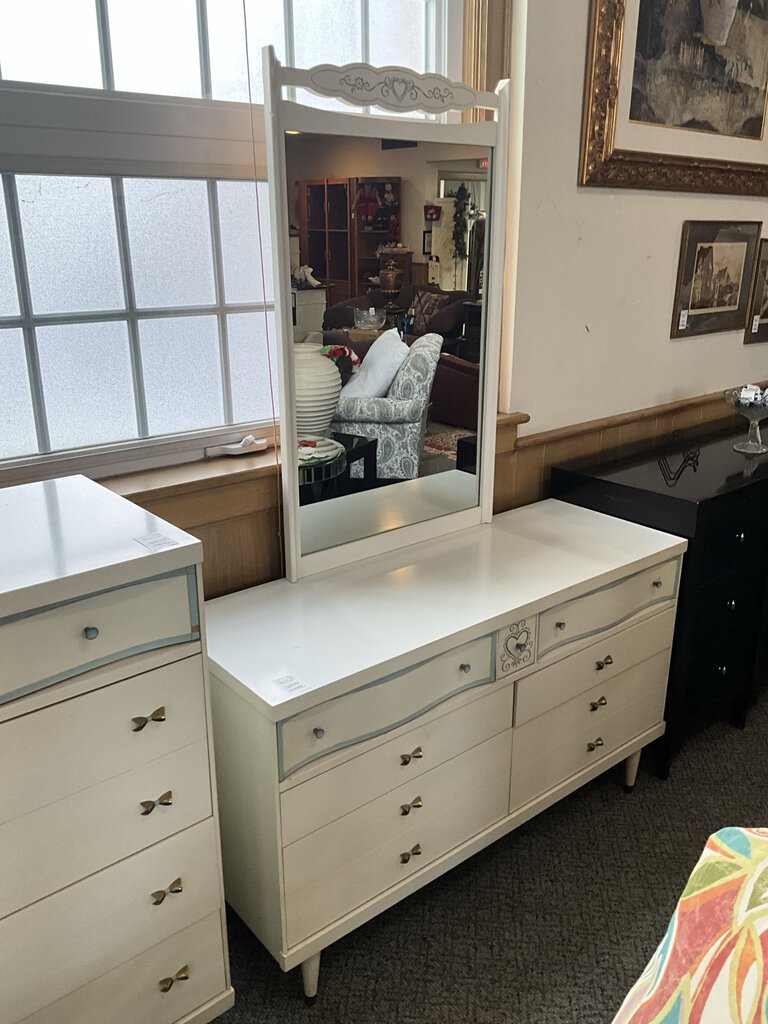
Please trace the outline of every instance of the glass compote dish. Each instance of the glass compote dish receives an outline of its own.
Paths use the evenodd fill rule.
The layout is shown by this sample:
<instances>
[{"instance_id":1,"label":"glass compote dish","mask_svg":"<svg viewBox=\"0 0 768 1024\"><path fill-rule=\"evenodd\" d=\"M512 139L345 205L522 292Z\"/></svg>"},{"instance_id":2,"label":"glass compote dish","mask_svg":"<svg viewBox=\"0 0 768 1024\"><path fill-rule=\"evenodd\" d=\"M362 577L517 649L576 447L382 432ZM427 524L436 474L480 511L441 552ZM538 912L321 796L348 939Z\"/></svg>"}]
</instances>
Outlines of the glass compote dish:
<instances>
[{"instance_id":1,"label":"glass compote dish","mask_svg":"<svg viewBox=\"0 0 768 1024\"><path fill-rule=\"evenodd\" d=\"M743 397L747 387L739 387L725 391L724 396L727 402L733 407L735 411L747 418L749 422L748 438L733 445L734 450L741 453L754 455L768 452L768 446L762 442L759 425L759 421L768 417L768 408L762 395L758 401ZM753 389L759 393L759 389Z\"/></svg>"}]
</instances>

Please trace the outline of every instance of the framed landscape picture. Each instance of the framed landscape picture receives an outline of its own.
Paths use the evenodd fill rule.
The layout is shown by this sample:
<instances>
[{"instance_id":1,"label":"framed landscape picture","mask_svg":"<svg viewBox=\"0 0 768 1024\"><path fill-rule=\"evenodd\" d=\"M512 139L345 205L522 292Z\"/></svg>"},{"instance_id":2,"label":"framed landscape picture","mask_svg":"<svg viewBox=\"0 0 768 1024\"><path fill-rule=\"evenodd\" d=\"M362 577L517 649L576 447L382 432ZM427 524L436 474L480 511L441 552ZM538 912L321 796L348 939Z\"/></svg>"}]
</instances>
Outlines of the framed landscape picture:
<instances>
[{"instance_id":1,"label":"framed landscape picture","mask_svg":"<svg viewBox=\"0 0 768 1024\"><path fill-rule=\"evenodd\" d=\"M758 246L762 222L689 222L684 222L671 333L672 338L743 329L749 311Z\"/></svg>"},{"instance_id":2,"label":"framed landscape picture","mask_svg":"<svg viewBox=\"0 0 768 1024\"><path fill-rule=\"evenodd\" d=\"M744 340L745 344L768 341L768 239L763 239L760 243L757 270L755 276L749 314L747 322Z\"/></svg>"},{"instance_id":3,"label":"framed landscape picture","mask_svg":"<svg viewBox=\"0 0 768 1024\"><path fill-rule=\"evenodd\" d=\"M580 176L581 184L768 196L768 140L766 130L766 109L768 98L768 0L592 0Z\"/></svg>"}]
</instances>

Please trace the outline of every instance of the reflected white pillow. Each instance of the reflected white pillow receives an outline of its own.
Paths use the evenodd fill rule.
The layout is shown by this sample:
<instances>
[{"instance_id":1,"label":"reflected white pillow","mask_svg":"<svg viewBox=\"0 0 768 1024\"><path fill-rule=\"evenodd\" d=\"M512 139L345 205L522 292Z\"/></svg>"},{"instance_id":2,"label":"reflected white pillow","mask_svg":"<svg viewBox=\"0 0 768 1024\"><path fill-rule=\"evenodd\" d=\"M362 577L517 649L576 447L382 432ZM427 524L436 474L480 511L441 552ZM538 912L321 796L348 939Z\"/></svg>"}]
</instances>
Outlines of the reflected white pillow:
<instances>
[{"instance_id":1,"label":"reflected white pillow","mask_svg":"<svg viewBox=\"0 0 768 1024\"><path fill-rule=\"evenodd\" d=\"M359 372L341 389L340 398L357 397L382 397L386 395L397 372L408 354L409 348L400 338L397 330L393 328L385 332L376 339L362 361Z\"/></svg>"}]
</instances>

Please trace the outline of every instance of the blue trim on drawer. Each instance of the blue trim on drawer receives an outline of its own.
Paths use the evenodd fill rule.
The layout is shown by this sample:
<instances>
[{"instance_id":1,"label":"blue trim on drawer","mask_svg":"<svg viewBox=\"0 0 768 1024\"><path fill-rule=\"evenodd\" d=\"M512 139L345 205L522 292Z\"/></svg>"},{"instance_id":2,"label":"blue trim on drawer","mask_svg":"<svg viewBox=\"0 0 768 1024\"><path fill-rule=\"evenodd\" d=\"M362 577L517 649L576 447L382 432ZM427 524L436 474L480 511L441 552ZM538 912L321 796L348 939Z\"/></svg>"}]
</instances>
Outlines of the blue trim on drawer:
<instances>
[{"instance_id":1,"label":"blue trim on drawer","mask_svg":"<svg viewBox=\"0 0 768 1024\"><path fill-rule=\"evenodd\" d=\"M190 621L194 631L199 639L200 633L200 612L198 598L196 568L195 566L189 566L184 570L187 575L188 595L190 614ZM164 577L154 577L157 579Z\"/></svg>"},{"instance_id":2,"label":"blue trim on drawer","mask_svg":"<svg viewBox=\"0 0 768 1024\"><path fill-rule=\"evenodd\" d=\"M199 640L199 633L190 633L166 638L129 648L77 666L69 670L26 685L18 689L0 695L0 705L4 704L21 697L67 679L72 678L130 656L143 653L160 648L177 644Z\"/></svg>"},{"instance_id":3,"label":"blue trim on drawer","mask_svg":"<svg viewBox=\"0 0 768 1024\"><path fill-rule=\"evenodd\" d=\"M670 559L656 566L652 566L620 579L612 583L578 596L563 604L569 604L598 593L613 589L631 579L665 565L670 561L676 561L675 578L672 593L652 599L623 616L613 621L600 624L596 629L573 635L557 642L542 650L540 645L537 654L537 660L565 645L597 634L621 624L640 612L656 604L673 601L678 592L682 561L682 555L674 559ZM539 629L539 642L541 638ZM549 611L554 609L545 609Z\"/></svg>"},{"instance_id":4,"label":"blue trim on drawer","mask_svg":"<svg viewBox=\"0 0 768 1024\"><path fill-rule=\"evenodd\" d=\"M342 741L313 754L286 770L284 762L283 725L300 715L291 716L278 722L277 737L279 778L281 782L308 764L328 754L394 730L414 720L458 694L495 681L497 635L493 633L476 638L480 640L490 637L491 641L490 664L490 673L485 678L468 683L444 695L399 721L362 735ZM407 668L378 679L333 698L329 699L328 703L363 691L401 677L450 653L448 651L412 665ZM467 641L472 644L477 641ZM306 711L298 713L304 715Z\"/></svg>"}]
</instances>

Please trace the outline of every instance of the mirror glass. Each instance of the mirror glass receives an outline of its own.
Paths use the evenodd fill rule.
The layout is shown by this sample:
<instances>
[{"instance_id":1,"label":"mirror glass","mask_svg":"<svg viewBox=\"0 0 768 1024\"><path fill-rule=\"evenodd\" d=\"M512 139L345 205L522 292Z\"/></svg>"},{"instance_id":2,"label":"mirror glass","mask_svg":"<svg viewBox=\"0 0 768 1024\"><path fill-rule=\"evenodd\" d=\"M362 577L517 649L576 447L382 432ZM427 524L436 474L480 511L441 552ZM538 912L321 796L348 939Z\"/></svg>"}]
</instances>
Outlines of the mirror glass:
<instances>
[{"instance_id":1,"label":"mirror glass","mask_svg":"<svg viewBox=\"0 0 768 1024\"><path fill-rule=\"evenodd\" d=\"M483 270L486 257L486 219L489 214L491 149L481 146L321 135L304 132L285 134L294 341L293 361L298 449L300 544L303 555L477 506L479 499L479 442L484 370Z\"/></svg>"}]
</instances>

